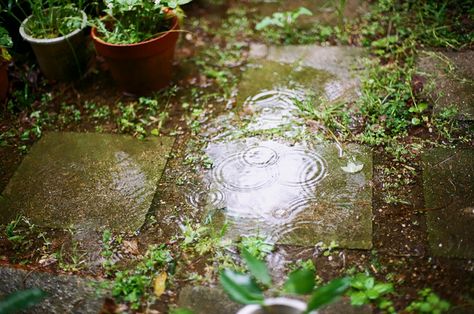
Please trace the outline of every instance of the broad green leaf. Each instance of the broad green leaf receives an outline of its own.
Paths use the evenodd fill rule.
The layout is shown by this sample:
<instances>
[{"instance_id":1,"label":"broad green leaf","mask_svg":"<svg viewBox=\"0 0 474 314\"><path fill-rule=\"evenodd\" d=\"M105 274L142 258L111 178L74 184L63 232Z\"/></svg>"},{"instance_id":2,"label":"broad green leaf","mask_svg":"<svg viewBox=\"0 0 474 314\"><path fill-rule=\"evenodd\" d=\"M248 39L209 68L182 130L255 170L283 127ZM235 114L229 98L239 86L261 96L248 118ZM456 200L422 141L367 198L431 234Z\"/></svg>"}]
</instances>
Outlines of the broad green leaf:
<instances>
[{"instance_id":1,"label":"broad green leaf","mask_svg":"<svg viewBox=\"0 0 474 314\"><path fill-rule=\"evenodd\" d=\"M259 281L263 284L267 286L271 285L271 278L268 272L268 270L265 263L254 256L248 252L248 250L244 248L242 248L242 256L246 263L251 274Z\"/></svg>"},{"instance_id":2,"label":"broad green leaf","mask_svg":"<svg viewBox=\"0 0 474 314\"><path fill-rule=\"evenodd\" d=\"M350 294L351 301L351 305L356 306L360 306L366 303L367 303L368 299L364 292L358 291Z\"/></svg>"},{"instance_id":3,"label":"broad green leaf","mask_svg":"<svg viewBox=\"0 0 474 314\"><path fill-rule=\"evenodd\" d=\"M351 280L346 277L342 278L335 279L331 281L327 284L315 290L311 296L306 309L305 313L308 313L330 303L345 292L350 286Z\"/></svg>"},{"instance_id":4,"label":"broad green leaf","mask_svg":"<svg viewBox=\"0 0 474 314\"><path fill-rule=\"evenodd\" d=\"M175 9L178 5L178 1L174 0L169 0L167 4L168 4L168 5L171 9Z\"/></svg>"},{"instance_id":5,"label":"broad green leaf","mask_svg":"<svg viewBox=\"0 0 474 314\"><path fill-rule=\"evenodd\" d=\"M269 26L274 24L273 20L269 17L266 17L258 23L256 24L255 29L257 30L261 30Z\"/></svg>"},{"instance_id":6,"label":"broad green leaf","mask_svg":"<svg viewBox=\"0 0 474 314\"><path fill-rule=\"evenodd\" d=\"M419 118L415 117L413 117L411 121L412 124L414 125L418 125L422 122L421 121Z\"/></svg>"},{"instance_id":7,"label":"broad green leaf","mask_svg":"<svg viewBox=\"0 0 474 314\"><path fill-rule=\"evenodd\" d=\"M15 313L22 310L26 309L40 302L49 295L47 293L38 288L27 289L29 290L18 291L13 293L9 295L5 298L0 301L0 313Z\"/></svg>"},{"instance_id":8,"label":"broad green leaf","mask_svg":"<svg viewBox=\"0 0 474 314\"><path fill-rule=\"evenodd\" d=\"M254 280L248 275L237 273L227 269L220 273L220 282L223 288L228 294L232 300L242 304L263 304L263 299L264 299L262 291L258 287Z\"/></svg>"},{"instance_id":9,"label":"broad green leaf","mask_svg":"<svg viewBox=\"0 0 474 314\"><path fill-rule=\"evenodd\" d=\"M367 275L363 273L359 273L352 278L351 282L351 286L356 289L359 290L363 290L365 287L365 281L366 281L368 276Z\"/></svg>"},{"instance_id":10,"label":"broad green leaf","mask_svg":"<svg viewBox=\"0 0 474 314\"><path fill-rule=\"evenodd\" d=\"M375 279L376 278L372 277L367 276L366 281L365 279L364 285L366 289L372 289L374 287L375 283Z\"/></svg>"},{"instance_id":11,"label":"broad green leaf","mask_svg":"<svg viewBox=\"0 0 474 314\"><path fill-rule=\"evenodd\" d=\"M377 291L379 295L382 295L391 292L393 292L393 284L389 283L377 283L373 288L373 290Z\"/></svg>"},{"instance_id":12,"label":"broad green leaf","mask_svg":"<svg viewBox=\"0 0 474 314\"><path fill-rule=\"evenodd\" d=\"M365 292L367 297L372 300L374 300L380 297L380 293L379 293L374 289L370 289Z\"/></svg>"},{"instance_id":13,"label":"broad green leaf","mask_svg":"<svg viewBox=\"0 0 474 314\"><path fill-rule=\"evenodd\" d=\"M183 5L188 3L192 1L193 0L178 0L178 5Z\"/></svg>"},{"instance_id":14,"label":"broad green leaf","mask_svg":"<svg viewBox=\"0 0 474 314\"><path fill-rule=\"evenodd\" d=\"M297 12L297 16L303 15L307 15L310 16L314 14L308 9L304 7L300 7Z\"/></svg>"},{"instance_id":15,"label":"broad green leaf","mask_svg":"<svg viewBox=\"0 0 474 314\"><path fill-rule=\"evenodd\" d=\"M315 283L315 274L313 270L304 269L300 269L292 272L289 276L287 280L284 285L284 290L289 293L302 294L307 294L313 291Z\"/></svg>"}]
</instances>

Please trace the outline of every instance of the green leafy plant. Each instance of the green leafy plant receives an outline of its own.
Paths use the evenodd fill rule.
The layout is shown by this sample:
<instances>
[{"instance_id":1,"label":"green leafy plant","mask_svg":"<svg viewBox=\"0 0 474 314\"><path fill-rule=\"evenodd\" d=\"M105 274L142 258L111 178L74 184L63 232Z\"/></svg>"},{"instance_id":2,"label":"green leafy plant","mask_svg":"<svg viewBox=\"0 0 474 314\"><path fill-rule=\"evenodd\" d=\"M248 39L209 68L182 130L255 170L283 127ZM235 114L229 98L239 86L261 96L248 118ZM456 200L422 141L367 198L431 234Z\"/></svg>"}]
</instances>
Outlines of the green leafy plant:
<instances>
[{"instance_id":1,"label":"green leafy plant","mask_svg":"<svg viewBox=\"0 0 474 314\"><path fill-rule=\"evenodd\" d=\"M58 267L62 270L66 272L77 272L86 267L86 259L87 253L80 248L80 243L74 240L74 230L68 228L67 232L71 235L71 243L68 245L64 244L60 247L59 251L53 254L58 263Z\"/></svg>"},{"instance_id":2,"label":"green leafy plant","mask_svg":"<svg viewBox=\"0 0 474 314\"><path fill-rule=\"evenodd\" d=\"M83 1L57 0L29 0L25 1L9 0L5 7L7 12L11 14L17 21L21 23L21 18L14 13L13 9L16 8L21 12L24 17L28 16L26 12L31 11L31 18L25 26L25 32L29 35L35 38L42 39L54 38L66 35L83 26L83 17L79 9L83 8Z\"/></svg>"},{"instance_id":3,"label":"green leafy plant","mask_svg":"<svg viewBox=\"0 0 474 314\"><path fill-rule=\"evenodd\" d=\"M300 7L294 11L280 12L276 12L269 16L263 18L260 22L256 24L255 29L258 31L263 31L265 37L271 40L269 41L278 42L282 41L288 43L295 41L295 35L297 38L298 34L297 27L296 28L297 20L302 16L311 16L312 12L304 7Z\"/></svg>"},{"instance_id":4,"label":"green leafy plant","mask_svg":"<svg viewBox=\"0 0 474 314\"><path fill-rule=\"evenodd\" d=\"M25 310L39 303L49 295L42 290L38 288L34 288L15 292L8 295L0 301L0 313L8 314L11 313L16 313L20 311Z\"/></svg>"},{"instance_id":5,"label":"green leafy plant","mask_svg":"<svg viewBox=\"0 0 474 314\"><path fill-rule=\"evenodd\" d=\"M246 263L249 270L250 274L245 274L226 269L220 273L220 282L223 288L234 301L244 304L260 304L265 312L265 298L259 284L267 287L271 285L272 281L265 263L257 258L245 249L242 249L242 256ZM285 283L284 288L287 293L304 295L305 294L310 294L305 314L330 303L345 292L350 287L350 278L344 278L335 279L325 285L315 289L315 275L312 270L304 269L299 269L292 272Z\"/></svg>"},{"instance_id":6,"label":"green leafy plant","mask_svg":"<svg viewBox=\"0 0 474 314\"><path fill-rule=\"evenodd\" d=\"M412 301L409 305L405 310L406 312L415 313L423 313L440 314L445 312L449 310L450 306L449 302L442 299L437 295L430 288L426 288L418 292L419 298L416 300Z\"/></svg>"},{"instance_id":7,"label":"green leafy plant","mask_svg":"<svg viewBox=\"0 0 474 314\"><path fill-rule=\"evenodd\" d=\"M272 26L279 28L288 33L292 31L295 23L296 23L297 19L301 16L307 15L308 16L312 15L312 12L306 8L301 7L293 11L281 12L276 12L270 17L266 17L258 23L254 28L259 31Z\"/></svg>"},{"instance_id":8,"label":"green leafy plant","mask_svg":"<svg viewBox=\"0 0 474 314\"><path fill-rule=\"evenodd\" d=\"M107 229L103 231L102 238L102 247L101 256L103 257L102 266L107 274L110 275L115 268L115 263L113 259L113 255L114 253L112 245L113 239L112 232L111 234L110 230Z\"/></svg>"},{"instance_id":9,"label":"green leafy plant","mask_svg":"<svg viewBox=\"0 0 474 314\"><path fill-rule=\"evenodd\" d=\"M351 289L347 292L351 299L351 304L355 306L360 306L366 304L374 303L381 309L387 312L392 313L396 313L394 308L392 302L384 298L384 294L385 295L394 291L392 283L381 283L376 281L375 278L364 273L359 273L352 278L351 283Z\"/></svg>"},{"instance_id":10,"label":"green leafy plant","mask_svg":"<svg viewBox=\"0 0 474 314\"><path fill-rule=\"evenodd\" d=\"M11 48L13 44L12 40L8 32L4 27L0 26L0 64L2 61L8 61L12 58L7 49L7 48Z\"/></svg>"},{"instance_id":11,"label":"green leafy plant","mask_svg":"<svg viewBox=\"0 0 474 314\"><path fill-rule=\"evenodd\" d=\"M153 135L157 135L169 116L167 110L169 106L171 97L175 95L177 88L174 86L155 94L154 97L141 97L136 101L125 104L119 103L119 114L117 118L117 124L121 132L127 133L131 133L139 138L143 138L150 134ZM107 109L102 109L105 114ZM151 127L152 129L148 131Z\"/></svg>"},{"instance_id":12,"label":"green leafy plant","mask_svg":"<svg viewBox=\"0 0 474 314\"><path fill-rule=\"evenodd\" d=\"M242 237L238 245L241 251L248 251L252 255L258 259L263 259L274 250L274 243L268 242L263 236L257 235L255 236L246 236Z\"/></svg>"},{"instance_id":13,"label":"green leafy plant","mask_svg":"<svg viewBox=\"0 0 474 314\"><path fill-rule=\"evenodd\" d=\"M145 255L135 268L116 272L114 281L112 284L112 295L120 301L128 302L133 310L139 309L142 299L149 296L155 274L161 269L170 264L173 260L171 253L164 245L151 245L148 249Z\"/></svg>"},{"instance_id":14,"label":"green leafy plant","mask_svg":"<svg viewBox=\"0 0 474 314\"><path fill-rule=\"evenodd\" d=\"M140 0L130 0L126 1L120 0L104 0L106 17L95 21L95 25L104 41L115 44L129 44L142 42L156 37L170 29L173 18L177 15L180 20L184 16L179 6L190 2L192 0L164 0L160 1Z\"/></svg>"}]
</instances>

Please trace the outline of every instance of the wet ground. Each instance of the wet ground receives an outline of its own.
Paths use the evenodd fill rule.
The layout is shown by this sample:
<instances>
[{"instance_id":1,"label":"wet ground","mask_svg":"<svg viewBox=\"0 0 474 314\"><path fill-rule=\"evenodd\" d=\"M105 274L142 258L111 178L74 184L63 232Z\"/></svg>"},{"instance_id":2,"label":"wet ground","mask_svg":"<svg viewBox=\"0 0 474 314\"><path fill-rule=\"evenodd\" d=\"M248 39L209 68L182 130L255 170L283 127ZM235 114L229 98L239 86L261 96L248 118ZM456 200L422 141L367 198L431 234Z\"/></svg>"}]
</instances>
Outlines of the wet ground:
<instances>
[{"instance_id":1,"label":"wet ground","mask_svg":"<svg viewBox=\"0 0 474 314\"><path fill-rule=\"evenodd\" d=\"M189 8L188 27L194 32L184 35L177 52L174 83L181 88L164 103L170 117L160 130L160 135L141 140L125 135L116 135L122 127L112 119L96 120L85 114L82 120L58 125L36 142L25 156L12 147L0 147L0 187L3 191L2 203L10 202L9 211L20 212L51 239L45 249L41 239L13 245L5 236L0 237L0 257L3 280L25 276L7 268L31 269L41 283L41 272L49 272L54 280L57 273L104 278L101 238L104 229L111 229L122 237L113 257L124 265L133 265L149 244L167 243L176 250L185 225L190 221L206 224L217 230L226 224L226 237L237 241L241 236L258 235L277 246L266 260L277 282L282 282L286 271L297 260L312 259L319 276L325 280L347 273L368 270L379 279L393 282L398 293L392 297L397 308L402 308L415 298L418 290L428 286L455 305L454 313L468 313L472 306L474 275L472 231L474 182L472 147L444 148L426 152L404 164L394 163L385 151L358 144L338 141L313 121L307 121L298 114L298 107L309 97L336 101L358 97L360 60L367 52L357 47L288 46L276 47L236 36L233 42L242 46L237 55L226 56L225 73L215 73L201 67L196 60L206 59L206 46L226 47L225 35L210 36L206 30L220 25L240 7L240 3L211 4L200 0ZM95 68L82 82L71 85L53 85L54 98L50 107L60 107L60 102L75 103L86 114L85 102L94 102L117 112L118 104L134 104L139 100L117 91L107 75L102 72L104 65L96 59ZM188 290L200 284L183 274L190 272L205 276L215 262L199 257L187 259L176 252L189 264L180 266L183 273L155 306L160 312L178 301L178 294L186 286L179 302L188 306L198 298ZM303 3L319 15L307 19L308 24L314 18L333 24L338 22L335 8L310 1L295 1L290 7L296 7ZM262 0L263 4L246 2L249 12L266 15L281 7L279 2ZM348 1L346 17L355 17L363 6L355 1ZM70 250L64 256L70 268L60 266L60 260L51 253L64 248ZM215 298L194 305L197 313L210 311L205 302L212 303ZM82 282L70 287L83 300ZM2 209L3 224L7 224L15 216ZM0 291L6 294L14 289L10 286ZM80 253L71 251L75 244Z\"/></svg>"}]
</instances>

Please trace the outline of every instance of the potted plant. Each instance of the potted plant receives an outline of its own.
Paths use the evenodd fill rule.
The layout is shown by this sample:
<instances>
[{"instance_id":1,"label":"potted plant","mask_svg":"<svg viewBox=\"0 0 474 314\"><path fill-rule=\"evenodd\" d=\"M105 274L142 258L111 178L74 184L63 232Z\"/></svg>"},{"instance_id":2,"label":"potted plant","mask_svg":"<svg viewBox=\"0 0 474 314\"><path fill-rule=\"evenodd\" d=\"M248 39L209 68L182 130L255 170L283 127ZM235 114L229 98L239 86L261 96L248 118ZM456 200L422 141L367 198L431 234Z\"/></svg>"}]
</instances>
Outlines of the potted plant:
<instances>
[{"instance_id":1,"label":"potted plant","mask_svg":"<svg viewBox=\"0 0 474 314\"><path fill-rule=\"evenodd\" d=\"M272 284L266 265L251 254L247 250L243 249L242 256L245 261L250 272L250 274L237 273L227 269L220 273L220 283L232 300L247 305L236 314L263 314L267 313L278 314L300 314L305 313L316 314L317 309L332 302L349 288L351 282L349 278L341 278L335 279L325 285L315 289L315 274L313 270L303 269L296 270L290 274L284 285L285 292L291 294L306 295L310 295L307 303L296 299L283 297L273 298L265 298L259 284L268 287Z\"/></svg>"},{"instance_id":2,"label":"potted plant","mask_svg":"<svg viewBox=\"0 0 474 314\"><path fill-rule=\"evenodd\" d=\"M8 64L11 59L11 57L6 48L10 48L13 44L8 32L6 29L0 26L0 100L4 100L7 95L9 86L8 73Z\"/></svg>"},{"instance_id":3,"label":"potted plant","mask_svg":"<svg viewBox=\"0 0 474 314\"><path fill-rule=\"evenodd\" d=\"M105 0L105 17L96 21L92 31L92 37L97 53L103 57L107 63L113 78L121 89L133 94L143 94L164 88L168 85L172 77L172 64L175 48L179 33L179 23L183 15L179 6L187 3L192 0L133 0L129 1L113 0Z\"/></svg>"},{"instance_id":4,"label":"potted plant","mask_svg":"<svg viewBox=\"0 0 474 314\"><path fill-rule=\"evenodd\" d=\"M32 14L21 23L19 31L23 39L31 44L41 70L46 77L53 80L67 81L75 79L81 76L85 71L87 60L87 50L85 29L87 25L87 17L84 11L80 10L77 6L64 0L28 0Z\"/></svg>"}]
</instances>

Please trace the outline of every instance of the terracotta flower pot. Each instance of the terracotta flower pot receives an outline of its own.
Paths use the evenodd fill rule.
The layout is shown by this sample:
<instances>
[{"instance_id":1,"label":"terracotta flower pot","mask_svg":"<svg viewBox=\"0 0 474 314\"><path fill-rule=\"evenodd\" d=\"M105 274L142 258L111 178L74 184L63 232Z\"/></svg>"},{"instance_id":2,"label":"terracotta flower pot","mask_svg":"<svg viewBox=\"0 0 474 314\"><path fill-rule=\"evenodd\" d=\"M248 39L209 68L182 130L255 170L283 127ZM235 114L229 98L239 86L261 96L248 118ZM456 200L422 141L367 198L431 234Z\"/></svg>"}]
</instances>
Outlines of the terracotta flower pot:
<instances>
[{"instance_id":1,"label":"terracotta flower pot","mask_svg":"<svg viewBox=\"0 0 474 314\"><path fill-rule=\"evenodd\" d=\"M88 57L87 54L87 45L85 31L87 24L87 16L84 11L78 10L82 18L81 28L74 31L64 36L48 39L41 39L35 38L28 34L26 29L32 18L31 16L24 20L20 27L19 32L23 39L31 44L42 73L49 79L63 81L69 81L79 78L85 71Z\"/></svg>"},{"instance_id":2,"label":"terracotta flower pot","mask_svg":"<svg viewBox=\"0 0 474 314\"><path fill-rule=\"evenodd\" d=\"M8 75L8 62L6 62L0 59L0 101L3 101L6 97L8 93L9 84Z\"/></svg>"},{"instance_id":3,"label":"terracotta flower pot","mask_svg":"<svg viewBox=\"0 0 474 314\"><path fill-rule=\"evenodd\" d=\"M147 41L134 44L114 44L108 43L101 39L96 28L92 28L91 34L97 53L105 58L113 78L121 89L134 94L144 94L164 88L170 83L172 76L172 64L176 45L179 35L179 27L178 18L174 17L171 29L160 36Z\"/></svg>"}]
</instances>

